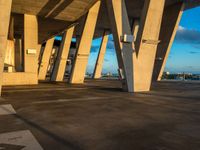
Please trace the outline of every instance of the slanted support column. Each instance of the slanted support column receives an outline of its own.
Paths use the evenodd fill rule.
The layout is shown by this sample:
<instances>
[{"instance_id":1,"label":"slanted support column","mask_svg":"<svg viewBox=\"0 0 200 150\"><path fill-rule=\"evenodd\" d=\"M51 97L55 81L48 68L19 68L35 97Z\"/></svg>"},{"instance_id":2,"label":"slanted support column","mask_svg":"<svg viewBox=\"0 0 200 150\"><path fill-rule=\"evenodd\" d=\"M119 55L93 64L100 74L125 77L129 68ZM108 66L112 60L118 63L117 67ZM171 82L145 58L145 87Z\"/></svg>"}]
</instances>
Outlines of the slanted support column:
<instances>
[{"instance_id":1,"label":"slanted support column","mask_svg":"<svg viewBox=\"0 0 200 150\"><path fill-rule=\"evenodd\" d=\"M85 74L87 65L88 63L88 59L91 47L93 37L96 25L98 15L101 1L97 1L89 11L86 19L84 28L83 32L81 36L80 43L77 52L74 64L71 75L70 79L70 83L83 83L84 81Z\"/></svg>"},{"instance_id":2,"label":"slanted support column","mask_svg":"<svg viewBox=\"0 0 200 150\"><path fill-rule=\"evenodd\" d=\"M7 45L7 41L9 25L11 9L12 0L0 0L0 97L1 95L2 82L4 66L5 52Z\"/></svg>"},{"instance_id":3,"label":"slanted support column","mask_svg":"<svg viewBox=\"0 0 200 150\"><path fill-rule=\"evenodd\" d=\"M54 38L50 38L52 39L49 39L46 43L44 51L42 56L41 63L39 68L39 72L38 79L41 80L45 80L48 68L49 62L51 55L53 47L54 42Z\"/></svg>"},{"instance_id":4,"label":"slanted support column","mask_svg":"<svg viewBox=\"0 0 200 150\"><path fill-rule=\"evenodd\" d=\"M102 40L98 56L95 67L93 77L95 79L101 78L101 75L103 66L104 58L107 46L109 35L108 35L109 33L105 31L103 36L102 39Z\"/></svg>"},{"instance_id":5,"label":"slanted support column","mask_svg":"<svg viewBox=\"0 0 200 150\"><path fill-rule=\"evenodd\" d=\"M138 33L139 27L139 22L140 24L139 19L135 19L133 24L132 31L134 38L134 43L136 41Z\"/></svg>"},{"instance_id":6,"label":"slanted support column","mask_svg":"<svg viewBox=\"0 0 200 150\"><path fill-rule=\"evenodd\" d=\"M24 72L28 73L32 73L37 74L38 60L37 56L38 44L38 26L37 17L33 15L29 15L25 14L24 17Z\"/></svg>"},{"instance_id":7,"label":"slanted support column","mask_svg":"<svg viewBox=\"0 0 200 150\"><path fill-rule=\"evenodd\" d=\"M153 71L157 47L157 46L159 42L159 37L161 22L162 19L165 2L165 0L145 0L145 2L140 23L139 31L138 32L138 36L135 44L136 52L135 58L134 61L134 91L136 92L145 91L149 91L150 89Z\"/></svg>"},{"instance_id":8,"label":"slanted support column","mask_svg":"<svg viewBox=\"0 0 200 150\"><path fill-rule=\"evenodd\" d=\"M132 41L126 42L122 42L121 40L121 36L127 35L131 36L132 34L128 16L126 8L125 1L123 0L107 0L107 7L112 31L114 40L118 63L119 68L123 70L123 73L125 77L126 78L122 81L123 89L127 91L132 92L134 91L134 86L133 88L134 83L133 79L133 56L134 52L132 44Z\"/></svg>"},{"instance_id":9,"label":"slanted support column","mask_svg":"<svg viewBox=\"0 0 200 150\"><path fill-rule=\"evenodd\" d=\"M74 26L70 28L63 34L62 42L58 53L54 67L52 76L51 77L51 81L63 81L64 76L66 67L66 65L69 53L70 48L73 35L74 31L75 26L74 28Z\"/></svg>"},{"instance_id":10,"label":"slanted support column","mask_svg":"<svg viewBox=\"0 0 200 150\"><path fill-rule=\"evenodd\" d=\"M166 63L168 56L174 40L182 15L184 8L184 3L180 3L182 2L175 4L166 8L165 8L162 22L160 35L160 39L161 41L158 46L157 51L155 63L154 67L153 80L154 81L160 81L162 77L163 73Z\"/></svg>"}]
</instances>

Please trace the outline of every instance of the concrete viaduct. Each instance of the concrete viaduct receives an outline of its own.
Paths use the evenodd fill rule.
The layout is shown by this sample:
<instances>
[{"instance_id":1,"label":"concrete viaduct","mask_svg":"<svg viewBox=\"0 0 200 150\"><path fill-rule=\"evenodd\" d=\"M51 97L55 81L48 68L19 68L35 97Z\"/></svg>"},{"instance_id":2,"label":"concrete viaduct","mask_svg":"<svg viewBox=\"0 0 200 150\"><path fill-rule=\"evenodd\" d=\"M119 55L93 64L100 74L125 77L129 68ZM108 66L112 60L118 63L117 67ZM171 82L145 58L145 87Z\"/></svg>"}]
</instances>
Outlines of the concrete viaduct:
<instances>
[{"instance_id":1,"label":"concrete viaduct","mask_svg":"<svg viewBox=\"0 0 200 150\"><path fill-rule=\"evenodd\" d=\"M84 82L85 73L91 46L93 38L102 37L102 42L95 69L94 78L100 78L104 56L109 34L113 34L119 69L123 73L122 86L126 91L131 92L149 91L151 86L152 81L160 80L172 44L182 15L183 11L200 5L200 0L33 0L0 0L0 94L2 85L25 85L38 84L38 80L44 80L46 75L49 61L54 41L54 37L58 35L62 35L62 40L56 60L53 73L51 77L51 81L62 81L70 48L72 37L76 38L77 45L76 54L70 77L70 84L80 84ZM45 43L43 54L40 58L41 46ZM38 64L39 57L41 60ZM7 71L4 70L7 66Z\"/></svg>"}]
</instances>

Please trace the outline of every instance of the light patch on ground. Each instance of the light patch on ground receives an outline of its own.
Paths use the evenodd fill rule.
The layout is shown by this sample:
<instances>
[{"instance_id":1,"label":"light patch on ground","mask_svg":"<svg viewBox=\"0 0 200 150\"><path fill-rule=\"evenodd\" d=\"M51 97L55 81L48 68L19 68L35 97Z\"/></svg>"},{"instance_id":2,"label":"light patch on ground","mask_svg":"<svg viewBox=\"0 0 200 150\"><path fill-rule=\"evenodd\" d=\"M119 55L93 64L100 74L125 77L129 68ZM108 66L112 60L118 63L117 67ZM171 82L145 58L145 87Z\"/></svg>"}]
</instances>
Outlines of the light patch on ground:
<instances>
[{"instance_id":1,"label":"light patch on ground","mask_svg":"<svg viewBox=\"0 0 200 150\"><path fill-rule=\"evenodd\" d=\"M81 102L88 101L99 100L103 99L102 100L114 98L118 98L118 96L115 97L116 96L111 97L84 97L78 98L64 99L50 100L44 101L34 102L30 104L44 104L55 103L70 102Z\"/></svg>"},{"instance_id":2,"label":"light patch on ground","mask_svg":"<svg viewBox=\"0 0 200 150\"><path fill-rule=\"evenodd\" d=\"M25 130L23 131L19 131L6 133L0 134L0 150L8 150L6 149L13 150L43 150L43 149L32 134L29 130Z\"/></svg>"},{"instance_id":3,"label":"light patch on ground","mask_svg":"<svg viewBox=\"0 0 200 150\"><path fill-rule=\"evenodd\" d=\"M12 106L11 104L8 104L4 105L0 105L0 115L5 115L16 114L16 112Z\"/></svg>"}]
</instances>

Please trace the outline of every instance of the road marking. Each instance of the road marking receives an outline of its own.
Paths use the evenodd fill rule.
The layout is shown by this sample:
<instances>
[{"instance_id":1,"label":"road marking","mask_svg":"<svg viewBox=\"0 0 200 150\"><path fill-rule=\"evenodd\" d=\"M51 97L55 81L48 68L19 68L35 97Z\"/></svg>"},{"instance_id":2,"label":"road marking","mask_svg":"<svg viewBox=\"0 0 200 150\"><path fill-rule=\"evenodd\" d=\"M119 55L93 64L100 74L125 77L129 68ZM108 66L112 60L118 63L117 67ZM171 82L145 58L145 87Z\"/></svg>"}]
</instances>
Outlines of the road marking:
<instances>
[{"instance_id":1,"label":"road marking","mask_svg":"<svg viewBox=\"0 0 200 150\"><path fill-rule=\"evenodd\" d=\"M16 112L12 106L11 104L7 104L5 105L0 105L0 115L7 115L12 114L16 114Z\"/></svg>"},{"instance_id":2,"label":"road marking","mask_svg":"<svg viewBox=\"0 0 200 150\"><path fill-rule=\"evenodd\" d=\"M30 89L32 88L28 89L30 88L24 89L19 89L21 88L17 89L15 89L11 90L13 89L5 90L4 93L15 92L28 92L33 91L31 92L35 91L33 92L49 91L60 91L75 90L86 90L89 88L80 88L82 87L78 88L80 87L74 88L69 88L63 87L61 88L53 88L55 89L50 88L44 89L46 88L41 89L43 88L37 89L33 89L35 88Z\"/></svg>"},{"instance_id":3,"label":"road marking","mask_svg":"<svg viewBox=\"0 0 200 150\"><path fill-rule=\"evenodd\" d=\"M43 149L32 134L29 130L25 130L23 131L19 131L6 133L0 134L0 150L18 150L43 150Z\"/></svg>"},{"instance_id":4,"label":"road marking","mask_svg":"<svg viewBox=\"0 0 200 150\"><path fill-rule=\"evenodd\" d=\"M110 97L86 97L76 98L64 99L50 100L32 102L31 104L44 104L55 103L70 102L84 102L98 100L103 100L112 99L121 98L118 96L114 96Z\"/></svg>"},{"instance_id":5,"label":"road marking","mask_svg":"<svg viewBox=\"0 0 200 150\"><path fill-rule=\"evenodd\" d=\"M89 101L102 99L106 99L106 97L83 97L81 98L76 98L68 99L64 99L50 100L44 101L34 102L31 104L40 104L55 103L70 102L75 102L84 101L82 102L86 101Z\"/></svg>"},{"instance_id":6,"label":"road marking","mask_svg":"<svg viewBox=\"0 0 200 150\"><path fill-rule=\"evenodd\" d=\"M26 147L24 146L17 145L9 144L0 144L0 150L24 150L22 149Z\"/></svg>"}]
</instances>

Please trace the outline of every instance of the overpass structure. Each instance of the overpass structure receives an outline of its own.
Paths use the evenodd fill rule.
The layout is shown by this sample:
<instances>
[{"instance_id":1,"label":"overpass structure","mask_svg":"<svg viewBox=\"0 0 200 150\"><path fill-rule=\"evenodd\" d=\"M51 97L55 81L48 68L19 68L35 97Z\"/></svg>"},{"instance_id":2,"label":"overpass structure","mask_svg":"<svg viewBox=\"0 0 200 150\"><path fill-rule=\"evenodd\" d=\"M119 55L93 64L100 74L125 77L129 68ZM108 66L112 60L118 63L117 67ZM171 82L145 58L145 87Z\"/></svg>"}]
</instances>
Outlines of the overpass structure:
<instances>
[{"instance_id":1,"label":"overpass structure","mask_svg":"<svg viewBox=\"0 0 200 150\"><path fill-rule=\"evenodd\" d=\"M102 42L94 73L94 78L100 78L104 56L109 34L113 34L113 36L118 62L119 70L123 75L122 82L122 86L126 91L131 92L149 91L151 86L152 80L160 80L172 44L182 15L183 11L200 5L200 0L38 0L34 1L26 0L1 0L0 3L0 91L1 94L1 87L5 85L19 85L38 84L38 80L44 80L46 75L50 57L51 57L54 41L54 37L58 35L62 35L62 41L57 54L56 60L51 78L52 81L62 81L64 75L66 64L68 58L72 37L76 38L77 45L76 49L76 53L69 81L72 84L80 84L84 82L85 74L92 42L93 38L102 37ZM41 51L41 45L46 46Z\"/></svg>"}]
</instances>

